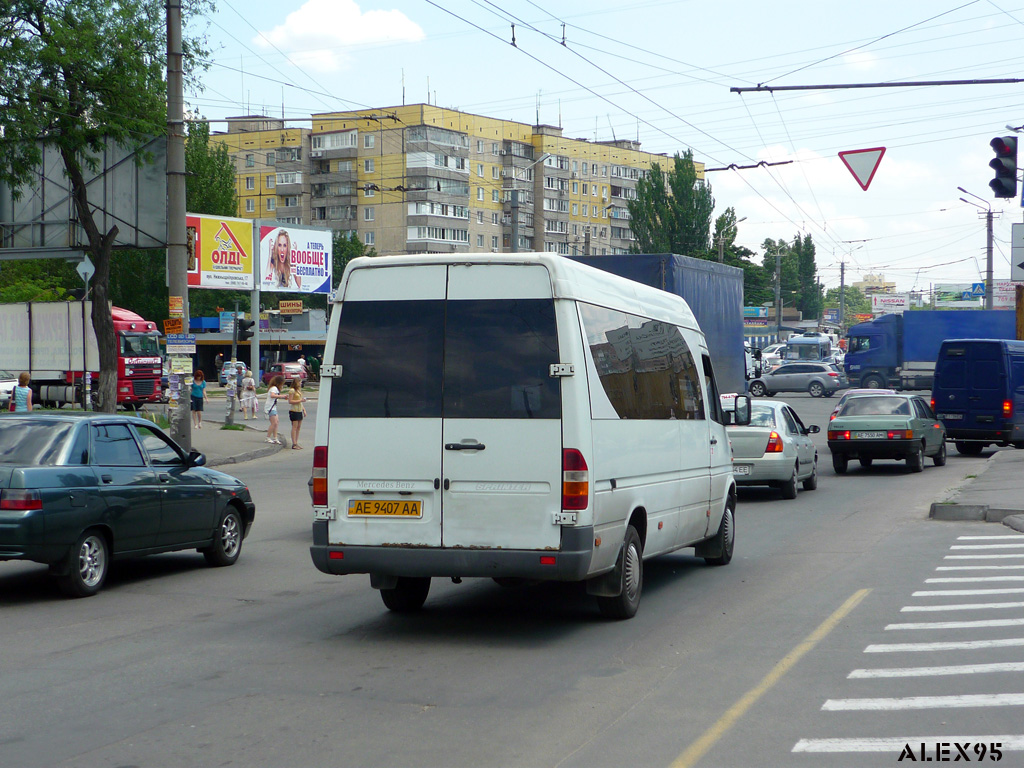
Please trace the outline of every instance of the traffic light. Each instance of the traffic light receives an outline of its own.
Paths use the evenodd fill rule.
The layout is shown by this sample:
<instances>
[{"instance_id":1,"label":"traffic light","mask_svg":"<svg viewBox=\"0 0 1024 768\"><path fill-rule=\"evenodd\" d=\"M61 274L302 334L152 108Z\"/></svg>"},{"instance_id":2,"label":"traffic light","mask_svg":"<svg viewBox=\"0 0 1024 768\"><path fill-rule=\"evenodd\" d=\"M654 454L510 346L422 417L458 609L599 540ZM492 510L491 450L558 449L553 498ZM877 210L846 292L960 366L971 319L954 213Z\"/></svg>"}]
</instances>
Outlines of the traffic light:
<instances>
[{"instance_id":1,"label":"traffic light","mask_svg":"<svg viewBox=\"0 0 1024 768\"><path fill-rule=\"evenodd\" d=\"M997 156L988 163L995 171L995 178L988 182L996 198L1015 198L1017 193L1017 137L996 137L991 140L990 144Z\"/></svg>"},{"instance_id":2,"label":"traffic light","mask_svg":"<svg viewBox=\"0 0 1024 768\"><path fill-rule=\"evenodd\" d=\"M237 337L238 341L244 341L252 338L254 334L253 330L251 330L255 323L255 320L248 320L241 318L236 319Z\"/></svg>"}]
</instances>

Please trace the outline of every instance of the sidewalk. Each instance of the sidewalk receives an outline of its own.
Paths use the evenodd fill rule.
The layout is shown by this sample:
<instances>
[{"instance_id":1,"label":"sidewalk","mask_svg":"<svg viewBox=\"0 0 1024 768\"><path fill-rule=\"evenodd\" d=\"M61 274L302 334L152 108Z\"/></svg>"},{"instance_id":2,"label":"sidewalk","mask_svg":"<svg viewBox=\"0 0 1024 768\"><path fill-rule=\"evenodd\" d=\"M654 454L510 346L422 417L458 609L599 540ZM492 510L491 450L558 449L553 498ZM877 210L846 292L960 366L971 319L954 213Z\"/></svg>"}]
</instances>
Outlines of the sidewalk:
<instances>
[{"instance_id":1,"label":"sidewalk","mask_svg":"<svg viewBox=\"0 0 1024 768\"><path fill-rule=\"evenodd\" d=\"M996 451L986 459L977 459L977 472L945 500L932 504L930 518L942 520L982 520L990 522L1000 522L1019 531L1024 531L1024 451L1010 448Z\"/></svg>"}]
</instances>

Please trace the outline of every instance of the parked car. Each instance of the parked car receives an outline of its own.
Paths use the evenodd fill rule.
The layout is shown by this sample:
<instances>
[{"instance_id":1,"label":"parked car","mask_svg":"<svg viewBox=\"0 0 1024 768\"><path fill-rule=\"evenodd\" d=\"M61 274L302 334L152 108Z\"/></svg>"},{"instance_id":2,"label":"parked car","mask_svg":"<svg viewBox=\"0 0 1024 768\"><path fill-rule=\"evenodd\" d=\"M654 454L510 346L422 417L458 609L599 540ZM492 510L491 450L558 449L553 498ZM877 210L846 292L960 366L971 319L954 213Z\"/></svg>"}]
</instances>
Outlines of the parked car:
<instances>
[{"instance_id":1,"label":"parked car","mask_svg":"<svg viewBox=\"0 0 1024 768\"><path fill-rule=\"evenodd\" d=\"M936 467L946 464L945 428L936 418L928 402L920 396L899 393L866 395L850 398L830 424L828 430L828 445L832 455L833 467L838 474L846 473L850 459L858 459L862 467L870 467L875 459L890 459L906 461L908 469L913 472L923 472L925 456L931 456Z\"/></svg>"},{"instance_id":2,"label":"parked car","mask_svg":"<svg viewBox=\"0 0 1024 768\"><path fill-rule=\"evenodd\" d=\"M831 396L839 389L844 389L849 385L845 374L833 364L823 362L788 362L750 382L749 392L753 397L771 396L778 392L796 392L807 391L812 397Z\"/></svg>"},{"instance_id":3,"label":"parked car","mask_svg":"<svg viewBox=\"0 0 1024 768\"><path fill-rule=\"evenodd\" d=\"M0 370L0 409L4 410L8 409L14 386L18 384L18 374L4 370Z\"/></svg>"},{"instance_id":4,"label":"parked car","mask_svg":"<svg viewBox=\"0 0 1024 768\"><path fill-rule=\"evenodd\" d=\"M817 451L809 435L820 432L818 425L805 426L792 408L784 402L759 402L751 405L750 424L745 426L728 425L727 430L733 452L733 474L738 485L766 485L779 488L784 499L796 499L798 482L807 490L817 489Z\"/></svg>"},{"instance_id":5,"label":"parked car","mask_svg":"<svg viewBox=\"0 0 1024 768\"><path fill-rule=\"evenodd\" d=\"M226 386L227 382L227 377L230 372L231 363L227 361L224 362L219 371L218 379L221 386ZM239 380L244 377L247 367L244 363L237 361L235 362L236 379Z\"/></svg>"},{"instance_id":6,"label":"parked car","mask_svg":"<svg viewBox=\"0 0 1024 768\"><path fill-rule=\"evenodd\" d=\"M764 347L761 351L761 361L762 369L765 373L777 367L783 362L782 356L786 347L786 343L776 343Z\"/></svg>"},{"instance_id":7,"label":"parked car","mask_svg":"<svg viewBox=\"0 0 1024 768\"><path fill-rule=\"evenodd\" d=\"M295 362L289 363L277 363L271 364L261 377L264 384L268 384L274 376L280 375L284 377L286 383L291 380L297 377L304 382L307 377L306 369L299 363Z\"/></svg>"},{"instance_id":8,"label":"parked car","mask_svg":"<svg viewBox=\"0 0 1024 768\"><path fill-rule=\"evenodd\" d=\"M855 396L879 394L895 394L896 390L884 388L869 389L859 388L847 389L841 396L829 418L830 422L836 417L841 409L850 398Z\"/></svg>"},{"instance_id":9,"label":"parked car","mask_svg":"<svg viewBox=\"0 0 1024 768\"><path fill-rule=\"evenodd\" d=\"M63 592L72 597L88 597L101 590L113 559L196 548L211 566L227 566L236 562L254 519L255 507L247 487L234 477L205 467L205 456L195 450L187 454L153 422L130 416L89 413L36 412L0 415L0 560L26 560L47 564Z\"/></svg>"}]
</instances>

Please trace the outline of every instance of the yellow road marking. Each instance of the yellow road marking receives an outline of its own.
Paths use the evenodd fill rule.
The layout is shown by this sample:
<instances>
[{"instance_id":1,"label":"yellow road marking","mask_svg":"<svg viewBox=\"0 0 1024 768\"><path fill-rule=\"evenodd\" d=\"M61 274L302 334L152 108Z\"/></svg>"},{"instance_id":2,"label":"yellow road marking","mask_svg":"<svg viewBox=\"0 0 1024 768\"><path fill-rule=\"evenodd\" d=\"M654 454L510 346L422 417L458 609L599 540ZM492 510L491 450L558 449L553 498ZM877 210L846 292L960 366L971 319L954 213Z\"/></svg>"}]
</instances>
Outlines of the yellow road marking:
<instances>
[{"instance_id":1,"label":"yellow road marking","mask_svg":"<svg viewBox=\"0 0 1024 768\"><path fill-rule=\"evenodd\" d=\"M728 710L671 764L671 768L692 768L751 707L770 689L807 653L811 650L825 637L870 593L871 589L862 589L852 595L829 617L806 638L781 660L775 666L760 682L757 686L749 691Z\"/></svg>"}]
</instances>

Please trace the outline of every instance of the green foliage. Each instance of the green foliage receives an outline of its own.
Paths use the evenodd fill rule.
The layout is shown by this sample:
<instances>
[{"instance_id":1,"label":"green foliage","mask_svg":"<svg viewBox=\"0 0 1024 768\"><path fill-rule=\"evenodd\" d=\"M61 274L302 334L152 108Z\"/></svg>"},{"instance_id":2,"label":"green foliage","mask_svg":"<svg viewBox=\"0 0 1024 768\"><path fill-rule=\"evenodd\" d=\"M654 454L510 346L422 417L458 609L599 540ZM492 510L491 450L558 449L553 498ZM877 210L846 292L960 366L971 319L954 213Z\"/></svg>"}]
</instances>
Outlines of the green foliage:
<instances>
[{"instance_id":1,"label":"green foliage","mask_svg":"<svg viewBox=\"0 0 1024 768\"><path fill-rule=\"evenodd\" d=\"M0 262L0 303L28 302L33 301L60 301L69 299L69 291L74 288L81 288L83 283L73 263L61 260L25 260Z\"/></svg>"},{"instance_id":2,"label":"green foliage","mask_svg":"<svg viewBox=\"0 0 1024 768\"><path fill-rule=\"evenodd\" d=\"M682 156L675 154L672 169L667 173L663 172L659 164L654 163L648 176L637 182L637 198L628 202L631 228L636 239L634 253L671 253L706 258L710 247L711 218L714 208L714 199L709 185L698 177L691 149Z\"/></svg>"},{"instance_id":3,"label":"green foliage","mask_svg":"<svg viewBox=\"0 0 1024 768\"><path fill-rule=\"evenodd\" d=\"M860 289L846 285L844 294L845 300L845 318L848 323L853 314L860 314L871 313L872 307L870 298L864 295ZM840 288L830 288L826 293L824 299L824 306L830 308L840 308Z\"/></svg>"},{"instance_id":4,"label":"green foliage","mask_svg":"<svg viewBox=\"0 0 1024 768\"><path fill-rule=\"evenodd\" d=\"M723 257L723 263L744 269L744 304L751 306L758 306L773 299L773 291L770 275L766 274L763 267L753 261L754 253L748 248L736 245L735 240L737 236L737 220L735 210L730 207L716 219L712 253L707 257L717 259L720 251Z\"/></svg>"},{"instance_id":5,"label":"green foliage","mask_svg":"<svg viewBox=\"0 0 1024 768\"><path fill-rule=\"evenodd\" d=\"M817 279L817 270L814 244L810 235L803 237L798 234L791 244L783 240L766 239L763 244L764 251L763 270L768 279L772 294L766 301L774 299L774 284L776 264L776 254L781 252L781 296L783 307L795 307L802 312L804 319L817 319L822 316L823 308L822 288Z\"/></svg>"}]
</instances>

